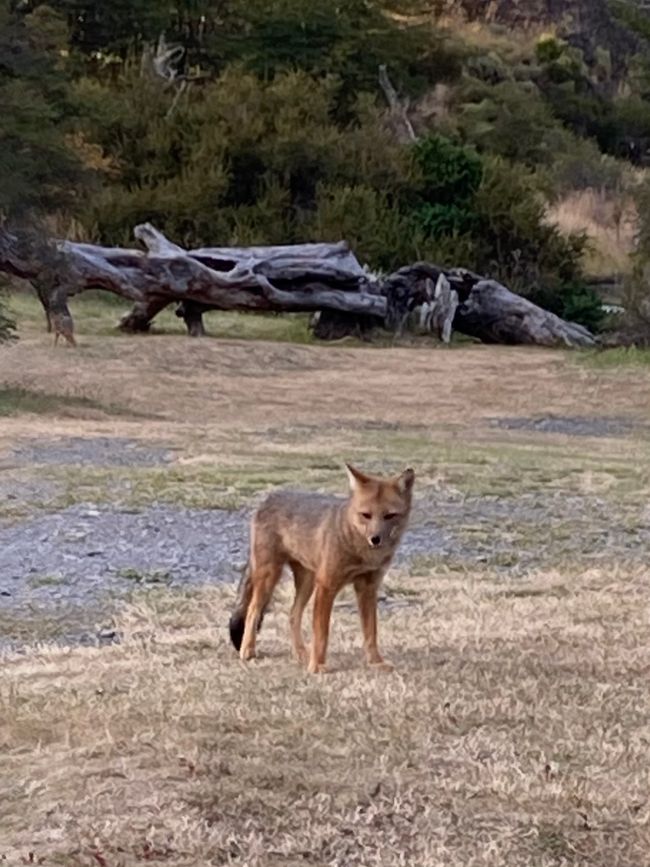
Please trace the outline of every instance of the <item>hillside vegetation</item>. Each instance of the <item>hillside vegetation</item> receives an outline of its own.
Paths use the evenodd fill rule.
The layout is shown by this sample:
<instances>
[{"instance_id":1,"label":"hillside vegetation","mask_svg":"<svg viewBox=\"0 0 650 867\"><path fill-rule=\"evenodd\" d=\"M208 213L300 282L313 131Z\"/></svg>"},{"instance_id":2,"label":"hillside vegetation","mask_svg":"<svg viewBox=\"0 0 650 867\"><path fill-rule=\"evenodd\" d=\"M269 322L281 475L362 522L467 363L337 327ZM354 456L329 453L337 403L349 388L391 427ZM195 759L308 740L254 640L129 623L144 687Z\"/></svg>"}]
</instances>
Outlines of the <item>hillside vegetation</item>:
<instances>
[{"instance_id":1,"label":"hillside vegetation","mask_svg":"<svg viewBox=\"0 0 650 867\"><path fill-rule=\"evenodd\" d=\"M485 272L568 318L596 327L600 319L599 304L584 282L585 274L628 271L637 213L632 197L642 188L650 131L650 69L647 51L650 20L639 4L554 0L481 4L474 2L382 2L352 0L335 8L325 0L242 0L163 3L158 0L104 4L82 0L53 0L48 4L0 2L0 100L7 109L0 120L0 214L14 222L45 215L56 232L111 244L131 243L133 225L149 219L183 245L275 243L348 238L362 260L381 270L423 258ZM419 140L414 146L400 143L390 127L376 73L383 62L408 111ZM178 78L167 82L155 72L153 58L162 33L168 44L184 48L168 67Z\"/></svg>"}]
</instances>

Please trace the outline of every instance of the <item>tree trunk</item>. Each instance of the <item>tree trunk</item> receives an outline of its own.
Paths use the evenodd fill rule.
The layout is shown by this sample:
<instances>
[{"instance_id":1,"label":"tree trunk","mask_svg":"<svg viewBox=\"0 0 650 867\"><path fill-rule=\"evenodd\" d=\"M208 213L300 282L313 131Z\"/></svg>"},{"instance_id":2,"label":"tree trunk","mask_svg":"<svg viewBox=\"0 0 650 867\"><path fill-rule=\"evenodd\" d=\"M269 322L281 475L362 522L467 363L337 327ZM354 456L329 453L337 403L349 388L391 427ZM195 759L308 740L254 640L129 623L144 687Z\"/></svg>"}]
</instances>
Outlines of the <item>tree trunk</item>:
<instances>
[{"instance_id":1,"label":"tree trunk","mask_svg":"<svg viewBox=\"0 0 650 867\"><path fill-rule=\"evenodd\" d=\"M312 332L318 339L330 341L340 339L346 336L353 336L363 340L369 340L373 330L383 325L383 319L367 315L352 315L335 310L325 309L315 314L310 325Z\"/></svg>"},{"instance_id":2,"label":"tree trunk","mask_svg":"<svg viewBox=\"0 0 650 867\"><path fill-rule=\"evenodd\" d=\"M203 313L211 309L209 306L190 301L184 301L179 304L175 312L176 316L183 319L186 325L189 335L193 337L200 337L205 336L206 332L203 320Z\"/></svg>"},{"instance_id":3,"label":"tree trunk","mask_svg":"<svg viewBox=\"0 0 650 867\"><path fill-rule=\"evenodd\" d=\"M167 298L163 298L156 296L136 302L130 311L121 318L118 326L120 330L129 333L147 333L150 329L151 323L155 316L165 308L171 301Z\"/></svg>"},{"instance_id":4,"label":"tree trunk","mask_svg":"<svg viewBox=\"0 0 650 867\"><path fill-rule=\"evenodd\" d=\"M472 288L467 298L459 307L456 314L454 325L462 333L476 337L487 343L516 344L532 344L546 346L564 345L571 347L595 346L596 341L593 335L584 327L576 323L567 322L554 314L544 310L526 299L511 292L507 288L495 281L481 279Z\"/></svg>"},{"instance_id":5,"label":"tree trunk","mask_svg":"<svg viewBox=\"0 0 650 867\"><path fill-rule=\"evenodd\" d=\"M239 248L208 248L186 251L171 242L149 224L136 227L135 234L147 250L112 248L58 241L54 255L47 251L51 244L29 245L0 227L0 270L38 282L45 274L58 288L65 287L62 299L88 289L105 289L135 302L132 310L120 321L122 331L147 331L155 315L174 301L192 336L205 334L201 315L207 310L247 310L320 313L314 328L316 336L332 339L349 332L361 337L377 324L399 334L414 317L421 328L447 343L453 329L488 342L578 346L594 346L595 338L583 327L565 321L513 293L500 284L462 269L444 269L424 261L402 268L380 281L363 269L346 243Z\"/></svg>"}]
</instances>

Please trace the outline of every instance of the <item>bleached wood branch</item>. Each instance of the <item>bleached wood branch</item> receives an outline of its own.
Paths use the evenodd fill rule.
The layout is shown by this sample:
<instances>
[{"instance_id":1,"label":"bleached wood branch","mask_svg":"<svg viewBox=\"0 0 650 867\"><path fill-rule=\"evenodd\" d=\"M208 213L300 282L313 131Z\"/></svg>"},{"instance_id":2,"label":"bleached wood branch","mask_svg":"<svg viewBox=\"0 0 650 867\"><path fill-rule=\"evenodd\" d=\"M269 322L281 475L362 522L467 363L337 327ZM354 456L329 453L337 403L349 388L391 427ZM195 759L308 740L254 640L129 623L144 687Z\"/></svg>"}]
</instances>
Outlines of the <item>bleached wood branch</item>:
<instances>
[{"instance_id":1,"label":"bleached wood branch","mask_svg":"<svg viewBox=\"0 0 650 867\"><path fill-rule=\"evenodd\" d=\"M388 76L386 65L382 64L379 68L379 83L389 106L390 115L396 135L399 141L403 143L410 143L416 141L417 137L408 116L407 111L408 103L401 102L393 85Z\"/></svg>"}]
</instances>

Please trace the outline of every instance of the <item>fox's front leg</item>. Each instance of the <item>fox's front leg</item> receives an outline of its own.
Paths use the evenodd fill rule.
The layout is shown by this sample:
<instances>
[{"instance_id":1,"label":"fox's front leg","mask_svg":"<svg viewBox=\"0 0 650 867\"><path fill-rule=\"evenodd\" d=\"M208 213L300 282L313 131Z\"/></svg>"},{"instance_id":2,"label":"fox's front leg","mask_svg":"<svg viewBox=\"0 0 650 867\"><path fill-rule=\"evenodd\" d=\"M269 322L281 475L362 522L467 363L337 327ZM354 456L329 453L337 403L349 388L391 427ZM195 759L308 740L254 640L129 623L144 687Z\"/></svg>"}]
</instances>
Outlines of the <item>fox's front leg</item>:
<instances>
[{"instance_id":1,"label":"fox's front leg","mask_svg":"<svg viewBox=\"0 0 650 867\"><path fill-rule=\"evenodd\" d=\"M359 580L354 584L362 627L364 647L367 663L372 666L376 666L384 670L392 670L393 666L389 662L385 661L379 652L377 641L377 601L379 581L375 580Z\"/></svg>"},{"instance_id":2,"label":"fox's front leg","mask_svg":"<svg viewBox=\"0 0 650 867\"><path fill-rule=\"evenodd\" d=\"M327 672L325 664L331 614L334 601L338 589L317 581L314 600L313 621L313 633L311 651L308 672L313 674Z\"/></svg>"}]
</instances>

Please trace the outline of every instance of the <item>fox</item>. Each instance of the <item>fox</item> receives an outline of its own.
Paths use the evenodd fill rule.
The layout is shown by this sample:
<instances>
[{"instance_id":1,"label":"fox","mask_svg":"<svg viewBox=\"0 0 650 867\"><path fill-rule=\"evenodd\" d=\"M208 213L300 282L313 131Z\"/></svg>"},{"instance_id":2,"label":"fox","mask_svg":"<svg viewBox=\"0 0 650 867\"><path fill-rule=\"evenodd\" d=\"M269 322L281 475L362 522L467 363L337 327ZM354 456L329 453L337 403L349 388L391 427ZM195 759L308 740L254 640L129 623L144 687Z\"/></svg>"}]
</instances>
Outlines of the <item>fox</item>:
<instances>
[{"instance_id":1,"label":"fox","mask_svg":"<svg viewBox=\"0 0 650 867\"><path fill-rule=\"evenodd\" d=\"M270 494L254 513L251 521L249 560L240 582L236 606L229 620L230 638L242 661L253 659L256 651L256 637L284 567L288 566L293 574L295 594L289 617L290 638L293 655L312 674L325 673L331 614L335 599L344 586L353 584L361 621L364 652L368 665L387 671L393 668L379 653L377 631L377 603L380 584L394 556L408 524L412 503L415 473L412 467L395 476L384 478L368 474L346 463L349 486L348 498L299 491L281 490ZM312 643L308 653L302 634L302 614L314 594Z\"/></svg>"},{"instance_id":2,"label":"fox","mask_svg":"<svg viewBox=\"0 0 650 867\"><path fill-rule=\"evenodd\" d=\"M51 312L49 316L49 321L54 331L54 347L58 344L59 337L63 336L70 345L77 346L74 334L74 328L72 318L67 312Z\"/></svg>"}]
</instances>

